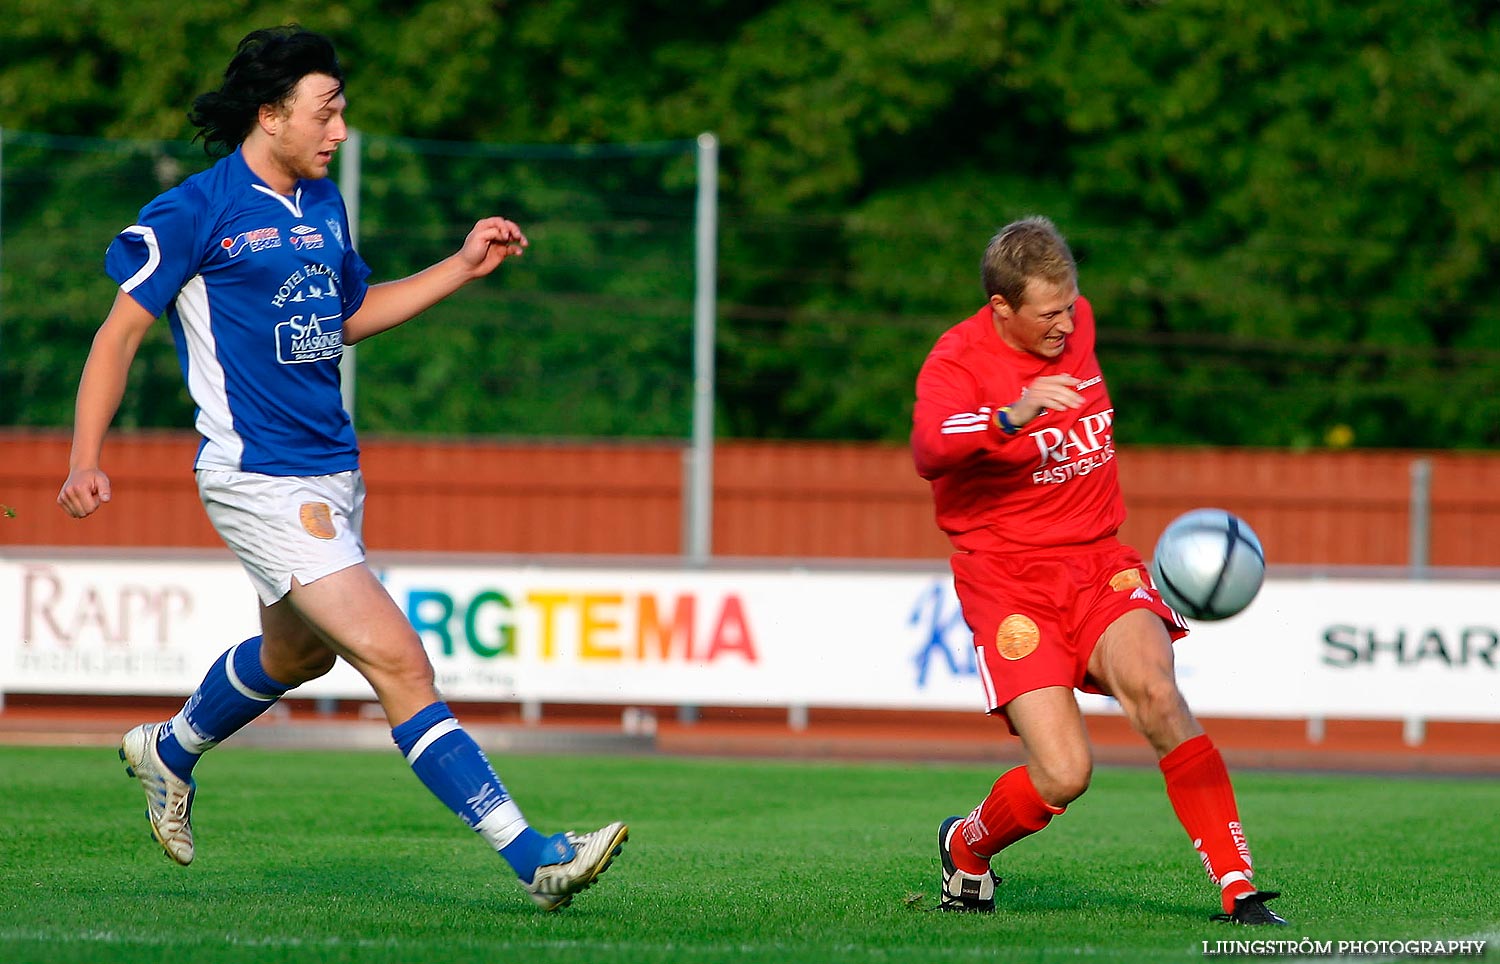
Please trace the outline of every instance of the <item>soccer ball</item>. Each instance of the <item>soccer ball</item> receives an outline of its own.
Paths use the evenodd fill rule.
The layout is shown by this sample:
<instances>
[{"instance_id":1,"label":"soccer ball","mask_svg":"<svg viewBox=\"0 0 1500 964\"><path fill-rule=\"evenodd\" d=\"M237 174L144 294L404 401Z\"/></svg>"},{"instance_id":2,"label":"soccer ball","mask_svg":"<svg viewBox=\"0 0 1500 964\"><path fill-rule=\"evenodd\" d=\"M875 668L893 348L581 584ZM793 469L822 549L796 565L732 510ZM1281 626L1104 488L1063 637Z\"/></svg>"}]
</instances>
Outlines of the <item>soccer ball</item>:
<instances>
[{"instance_id":1,"label":"soccer ball","mask_svg":"<svg viewBox=\"0 0 1500 964\"><path fill-rule=\"evenodd\" d=\"M1173 520L1161 533L1149 568L1154 582L1166 602L1179 613L1196 620L1223 620L1240 612L1255 598L1264 580L1265 555L1257 535L1243 520L1223 509L1207 508L1190 511Z\"/></svg>"}]
</instances>

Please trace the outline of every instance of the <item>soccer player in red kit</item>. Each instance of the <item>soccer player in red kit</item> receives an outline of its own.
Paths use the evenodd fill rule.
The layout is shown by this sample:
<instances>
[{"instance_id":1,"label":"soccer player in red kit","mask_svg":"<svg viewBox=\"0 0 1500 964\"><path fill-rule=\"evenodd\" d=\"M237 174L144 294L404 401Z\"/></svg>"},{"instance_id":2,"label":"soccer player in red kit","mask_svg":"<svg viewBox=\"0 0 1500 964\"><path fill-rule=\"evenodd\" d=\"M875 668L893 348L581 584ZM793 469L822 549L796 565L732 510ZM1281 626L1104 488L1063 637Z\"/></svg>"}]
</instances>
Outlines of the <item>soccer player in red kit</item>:
<instances>
[{"instance_id":1,"label":"soccer player in red kit","mask_svg":"<svg viewBox=\"0 0 1500 964\"><path fill-rule=\"evenodd\" d=\"M1255 889L1250 854L1223 758L1191 713L1176 683L1172 645L1188 628L1152 586L1141 555L1115 535L1126 514L1117 474L1112 426L1115 413L1095 353L1095 324L1091 306L1079 293L1075 260L1067 243L1048 219L1035 217L1008 224L990 241L982 261L982 280L989 300L976 314L944 333L926 358L918 378L912 444L917 472L932 483L937 521L956 548L951 560L956 590L976 648L978 669L990 713L1001 714L1022 743L1027 763L1005 773L968 817L948 817L939 828L943 909L993 912L997 878L989 863L1003 848L1042 828L1087 789L1093 757L1073 689L1110 695L1156 752L1172 806L1221 895L1224 913L1215 918L1245 924L1286 924L1265 903L1277 893Z\"/></svg>"}]
</instances>

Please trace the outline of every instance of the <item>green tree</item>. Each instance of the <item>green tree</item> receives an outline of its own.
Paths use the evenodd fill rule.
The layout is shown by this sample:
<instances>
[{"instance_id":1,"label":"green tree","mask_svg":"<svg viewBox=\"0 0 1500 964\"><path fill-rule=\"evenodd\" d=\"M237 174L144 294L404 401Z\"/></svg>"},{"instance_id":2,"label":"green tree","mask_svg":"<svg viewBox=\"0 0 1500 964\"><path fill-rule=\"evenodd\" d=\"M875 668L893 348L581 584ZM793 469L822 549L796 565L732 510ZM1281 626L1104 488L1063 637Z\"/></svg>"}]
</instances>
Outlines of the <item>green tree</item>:
<instances>
[{"instance_id":1,"label":"green tree","mask_svg":"<svg viewBox=\"0 0 1500 964\"><path fill-rule=\"evenodd\" d=\"M902 439L906 435L914 371L934 338L980 304L976 261L991 231L1019 214L1048 213L1075 243L1123 428L1131 442L1315 445L1343 425L1359 445L1477 447L1499 442L1494 254L1500 225L1500 17L1485 2L1150 0L707 0L689 12L664 0L430 0L413 6L349 0L320 5L307 24L336 38L350 76L351 117L373 137L545 145L682 140L713 129L724 144L720 249L719 426L727 435ZM513 201L537 220L540 242L502 286L468 293L435 318L453 338L401 332L362 351L362 427L484 433L679 434L684 418L683 329L691 299L679 250L693 167L687 154L602 174L540 159L448 166L409 157L368 181L370 220L362 245L380 271L431 261L454 244L478 209ZM0 47L0 126L69 135L187 139L183 110L194 92L212 86L236 38L283 15L273 4L145 0L132 4L12 1ZM4 190L5 267L0 282L0 359L7 391L38 364L47 374L26 383L27 411L59 419L63 358L80 358L109 294L16 275L15 231L46 237L44 209L97 213L107 206L69 207L71 197L28 206ZM74 220L68 241L91 253L123 222L110 207L110 227ZM621 257L631 224L651 223ZM18 405L0 400L0 420L16 421Z\"/></svg>"}]
</instances>

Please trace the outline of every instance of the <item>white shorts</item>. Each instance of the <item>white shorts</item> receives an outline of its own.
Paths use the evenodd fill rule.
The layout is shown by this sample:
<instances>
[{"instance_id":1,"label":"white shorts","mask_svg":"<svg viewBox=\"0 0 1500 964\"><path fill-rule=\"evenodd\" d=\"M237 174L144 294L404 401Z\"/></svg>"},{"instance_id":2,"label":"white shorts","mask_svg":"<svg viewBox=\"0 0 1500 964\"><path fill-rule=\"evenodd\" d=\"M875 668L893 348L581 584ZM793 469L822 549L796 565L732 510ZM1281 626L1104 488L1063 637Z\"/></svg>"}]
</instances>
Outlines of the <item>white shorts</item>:
<instances>
[{"instance_id":1,"label":"white shorts","mask_svg":"<svg viewBox=\"0 0 1500 964\"><path fill-rule=\"evenodd\" d=\"M360 471L309 477L281 477L236 471L201 469L195 472L200 495L212 525L244 566L265 605L273 605L289 592L294 578L302 585L366 561L362 533L365 487Z\"/></svg>"}]
</instances>

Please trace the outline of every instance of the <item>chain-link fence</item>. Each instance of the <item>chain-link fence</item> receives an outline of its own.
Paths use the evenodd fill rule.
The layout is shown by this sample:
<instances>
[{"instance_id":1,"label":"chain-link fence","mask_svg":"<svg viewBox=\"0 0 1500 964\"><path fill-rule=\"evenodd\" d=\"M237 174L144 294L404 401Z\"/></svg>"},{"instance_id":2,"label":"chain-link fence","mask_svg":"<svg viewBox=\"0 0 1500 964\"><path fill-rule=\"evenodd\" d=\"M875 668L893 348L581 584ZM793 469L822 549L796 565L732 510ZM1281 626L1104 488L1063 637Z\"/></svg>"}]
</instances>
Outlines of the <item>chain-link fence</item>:
<instances>
[{"instance_id":1,"label":"chain-link fence","mask_svg":"<svg viewBox=\"0 0 1500 964\"><path fill-rule=\"evenodd\" d=\"M359 247L380 282L414 272L455 251L475 219L496 213L521 223L532 244L523 257L439 305L411 325L359 345L355 415L360 431L457 435L689 438L692 430L696 171L694 141L582 147L506 146L421 141L365 135L345 144L332 173L344 181ZM212 163L199 146L180 142L100 140L0 130L0 425L54 427L70 426L76 383L94 331L110 307L115 286L102 270L104 248L152 197ZM122 428L191 426L191 413L166 324L157 324L142 347L116 425Z\"/></svg>"}]
</instances>

